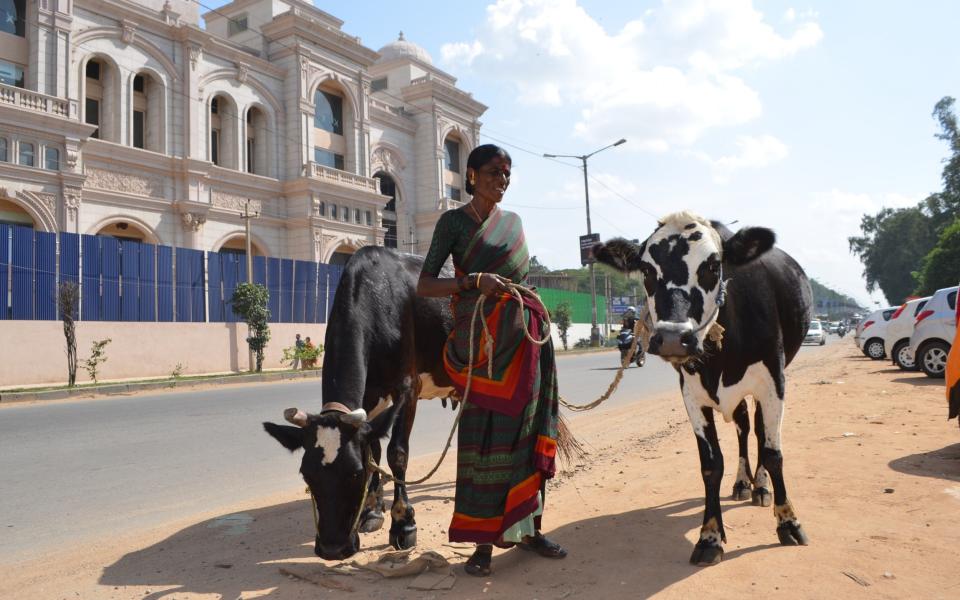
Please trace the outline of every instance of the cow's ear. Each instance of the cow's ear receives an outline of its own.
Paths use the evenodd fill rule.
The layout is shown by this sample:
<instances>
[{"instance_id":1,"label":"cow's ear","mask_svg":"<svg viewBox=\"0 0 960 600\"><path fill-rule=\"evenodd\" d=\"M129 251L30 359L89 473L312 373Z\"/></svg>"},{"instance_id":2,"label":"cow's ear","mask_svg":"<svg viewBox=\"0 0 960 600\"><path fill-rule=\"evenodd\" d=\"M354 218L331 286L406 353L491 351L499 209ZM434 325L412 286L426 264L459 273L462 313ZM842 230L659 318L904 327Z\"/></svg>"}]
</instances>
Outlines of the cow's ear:
<instances>
[{"instance_id":1,"label":"cow's ear","mask_svg":"<svg viewBox=\"0 0 960 600\"><path fill-rule=\"evenodd\" d=\"M279 425L268 422L263 423L264 430L286 448L292 452L303 448L304 429L295 426Z\"/></svg>"},{"instance_id":2,"label":"cow's ear","mask_svg":"<svg viewBox=\"0 0 960 600\"><path fill-rule=\"evenodd\" d=\"M638 244L623 238L613 238L607 242L595 244L592 248L593 255L596 260L624 272L630 272L638 270L640 266L645 244Z\"/></svg>"},{"instance_id":3,"label":"cow's ear","mask_svg":"<svg viewBox=\"0 0 960 600\"><path fill-rule=\"evenodd\" d=\"M360 434L368 439L381 439L387 436L392 428L404 404L404 400L399 402L395 402L388 408L382 412L372 420L364 424L360 429Z\"/></svg>"},{"instance_id":4,"label":"cow's ear","mask_svg":"<svg viewBox=\"0 0 960 600\"><path fill-rule=\"evenodd\" d=\"M768 228L756 227L748 227L742 229L723 243L723 258L725 262L734 265L746 264L764 254L774 246L776 239L775 233Z\"/></svg>"}]
</instances>

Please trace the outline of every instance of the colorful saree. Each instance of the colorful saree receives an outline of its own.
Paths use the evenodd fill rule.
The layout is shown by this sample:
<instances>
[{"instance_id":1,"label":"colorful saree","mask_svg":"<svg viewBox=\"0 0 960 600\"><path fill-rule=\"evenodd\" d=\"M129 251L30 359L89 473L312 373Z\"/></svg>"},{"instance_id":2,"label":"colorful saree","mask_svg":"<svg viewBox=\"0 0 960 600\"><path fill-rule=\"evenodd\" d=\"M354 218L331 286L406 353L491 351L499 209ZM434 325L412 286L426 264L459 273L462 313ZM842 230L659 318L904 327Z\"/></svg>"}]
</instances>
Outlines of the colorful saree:
<instances>
[{"instance_id":1,"label":"colorful saree","mask_svg":"<svg viewBox=\"0 0 960 600\"><path fill-rule=\"evenodd\" d=\"M471 317L481 296L476 289L454 295L453 308L456 324L445 346L444 365L459 392L464 392L468 371L473 368L470 394L459 424L455 509L449 532L450 541L496 543L510 527L541 512L546 480L554 475L558 410L557 380L552 342L539 346L528 341L522 331L525 326L536 340L545 336L543 307L525 297L523 307L509 294L486 299L482 313L493 338L492 356L487 355L482 324L475 322L473 365L469 365ZM438 224L423 271L435 274L451 252L458 277L476 272L496 273L518 284L526 280L529 257L519 216L497 208L478 226L460 209L446 213ZM539 528L539 516L534 517L534 526ZM449 240L451 234L464 237Z\"/></svg>"}]
</instances>

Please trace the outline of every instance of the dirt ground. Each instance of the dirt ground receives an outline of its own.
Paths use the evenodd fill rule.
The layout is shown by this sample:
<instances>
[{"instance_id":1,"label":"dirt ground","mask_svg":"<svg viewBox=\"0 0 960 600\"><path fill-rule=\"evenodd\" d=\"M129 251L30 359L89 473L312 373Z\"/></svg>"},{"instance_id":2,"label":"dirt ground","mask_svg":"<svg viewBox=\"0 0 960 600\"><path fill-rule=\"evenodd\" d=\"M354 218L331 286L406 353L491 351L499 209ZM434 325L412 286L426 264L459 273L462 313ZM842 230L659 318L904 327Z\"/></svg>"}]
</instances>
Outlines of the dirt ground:
<instances>
[{"instance_id":1,"label":"dirt ground","mask_svg":"<svg viewBox=\"0 0 960 600\"><path fill-rule=\"evenodd\" d=\"M781 547L777 542L773 509L723 499L728 542L722 564L698 569L687 562L700 527L703 501L697 448L677 391L612 411L595 411L573 422L574 431L590 451L582 463L567 465L548 491L544 526L550 536L568 548L569 558L552 562L519 550L497 551L491 577L477 579L463 574L461 557L444 542L452 508L453 461L449 459L432 482L411 489L419 526L419 550L435 550L453 559L456 582L450 591L408 590L411 579L382 579L378 574L328 575L321 585L283 575L281 567L319 572L323 563L312 555L312 526L309 501L300 489L154 531L107 540L93 547L69 548L35 563L0 566L0 599L178 599L453 598L739 598L759 592L765 597L804 598L960 598L957 516L960 512L960 429L947 420L942 381L904 372L862 356L847 339L803 352L788 370L787 411L783 426L785 475L789 494L812 544L806 547ZM735 428L721 421L720 434L726 458L723 492L729 496L737 466ZM368 560L386 549L386 530L363 536L360 560ZM415 477L432 465L435 455L414 460L409 472ZM642 377L631 376L625 385L642 387Z\"/></svg>"}]
</instances>

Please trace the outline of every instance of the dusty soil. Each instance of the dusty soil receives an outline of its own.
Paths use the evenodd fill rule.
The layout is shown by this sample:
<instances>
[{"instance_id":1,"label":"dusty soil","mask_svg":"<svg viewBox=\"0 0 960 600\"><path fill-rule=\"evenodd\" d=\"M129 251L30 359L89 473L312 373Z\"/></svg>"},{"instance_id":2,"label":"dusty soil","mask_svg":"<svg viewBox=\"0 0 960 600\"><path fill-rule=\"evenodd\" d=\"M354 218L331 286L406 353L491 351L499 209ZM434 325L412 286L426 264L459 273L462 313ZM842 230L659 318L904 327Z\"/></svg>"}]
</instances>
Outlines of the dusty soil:
<instances>
[{"instance_id":1,"label":"dusty soil","mask_svg":"<svg viewBox=\"0 0 960 600\"><path fill-rule=\"evenodd\" d=\"M419 526L419 548L436 550L452 558L457 579L453 590L424 592L407 589L410 579L383 579L378 575L329 576L324 581L335 589L282 575L281 566L318 571L322 563L312 555L310 504L300 489L149 532L118 536L92 547L69 548L32 564L0 565L0 598L169 599L456 598L740 598L759 591L765 597L810 598L960 598L957 516L960 511L960 430L947 419L942 382L865 359L847 339L802 353L788 371L788 411L782 428L788 492L812 544L807 547L780 547L771 510L725 499L726 557L717 567L697 568L687 564L702 516L702 490L696 446L677 391L621 409L595 412L574 421L574 430L590 450L585 460L565 468L549 490L544 525L551 537L569 548L569 558L552 562L519 550L497 551L492 576L478 579L463 574L460 557L444 542L451 511L453 461L448 461L432 482L412 489ZM719 431L726 456L725 495L732 489L736 466L736 442L733 424L722 424ZM363 536L364 552L356 558L367 560L386 549L387 534L385 530ZM416 460L409 471L415 476L433 464L433 455ZM642 377L631 377L627 385L642 386Z\"/></svg>"}]
</instances>

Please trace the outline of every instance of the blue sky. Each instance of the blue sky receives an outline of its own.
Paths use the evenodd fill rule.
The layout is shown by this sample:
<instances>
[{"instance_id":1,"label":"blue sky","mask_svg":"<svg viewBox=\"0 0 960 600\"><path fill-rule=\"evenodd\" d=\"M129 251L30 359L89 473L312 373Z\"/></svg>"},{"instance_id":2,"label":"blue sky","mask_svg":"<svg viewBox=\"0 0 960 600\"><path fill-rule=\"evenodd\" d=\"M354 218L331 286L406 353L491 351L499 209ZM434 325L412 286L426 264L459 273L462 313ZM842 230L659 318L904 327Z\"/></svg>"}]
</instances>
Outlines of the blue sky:
<instances>
[{"instance_id":1,"label":"blue sky","mask_svg":"<svg viewBox=\"0 0 960 600\"><path fill-rule=\"evenodd\" d=\"M429 51L437 66L458 78L458 84L490 107L483 117L483 141L507 142L514 159L514 181L504 201L523 217L531 252L552 269L579 266L578 236L586 232L581 171L540 157L541 153L584 154L624 137L629 142L590 159L592 228L604 237L646 238L660 215L685 208L727 222L768 226L777 232L780 246L793 255L811 276L872 306L881 294L867 295L859 261L847 251L846 237L858 234L860 215L885 207L910 206L940 187L941 161L948 152L929 113L940 97L960 94L960 55L954 47L960 2L897 3L872 1L806 2L711 0L501 0L494 2L389 2L384 0L337 3L316 0L315 5L345 21L343 29L377 50L400 32ZM227 2L203 2L213 8Z\"/></svg>"}]
</instances>

